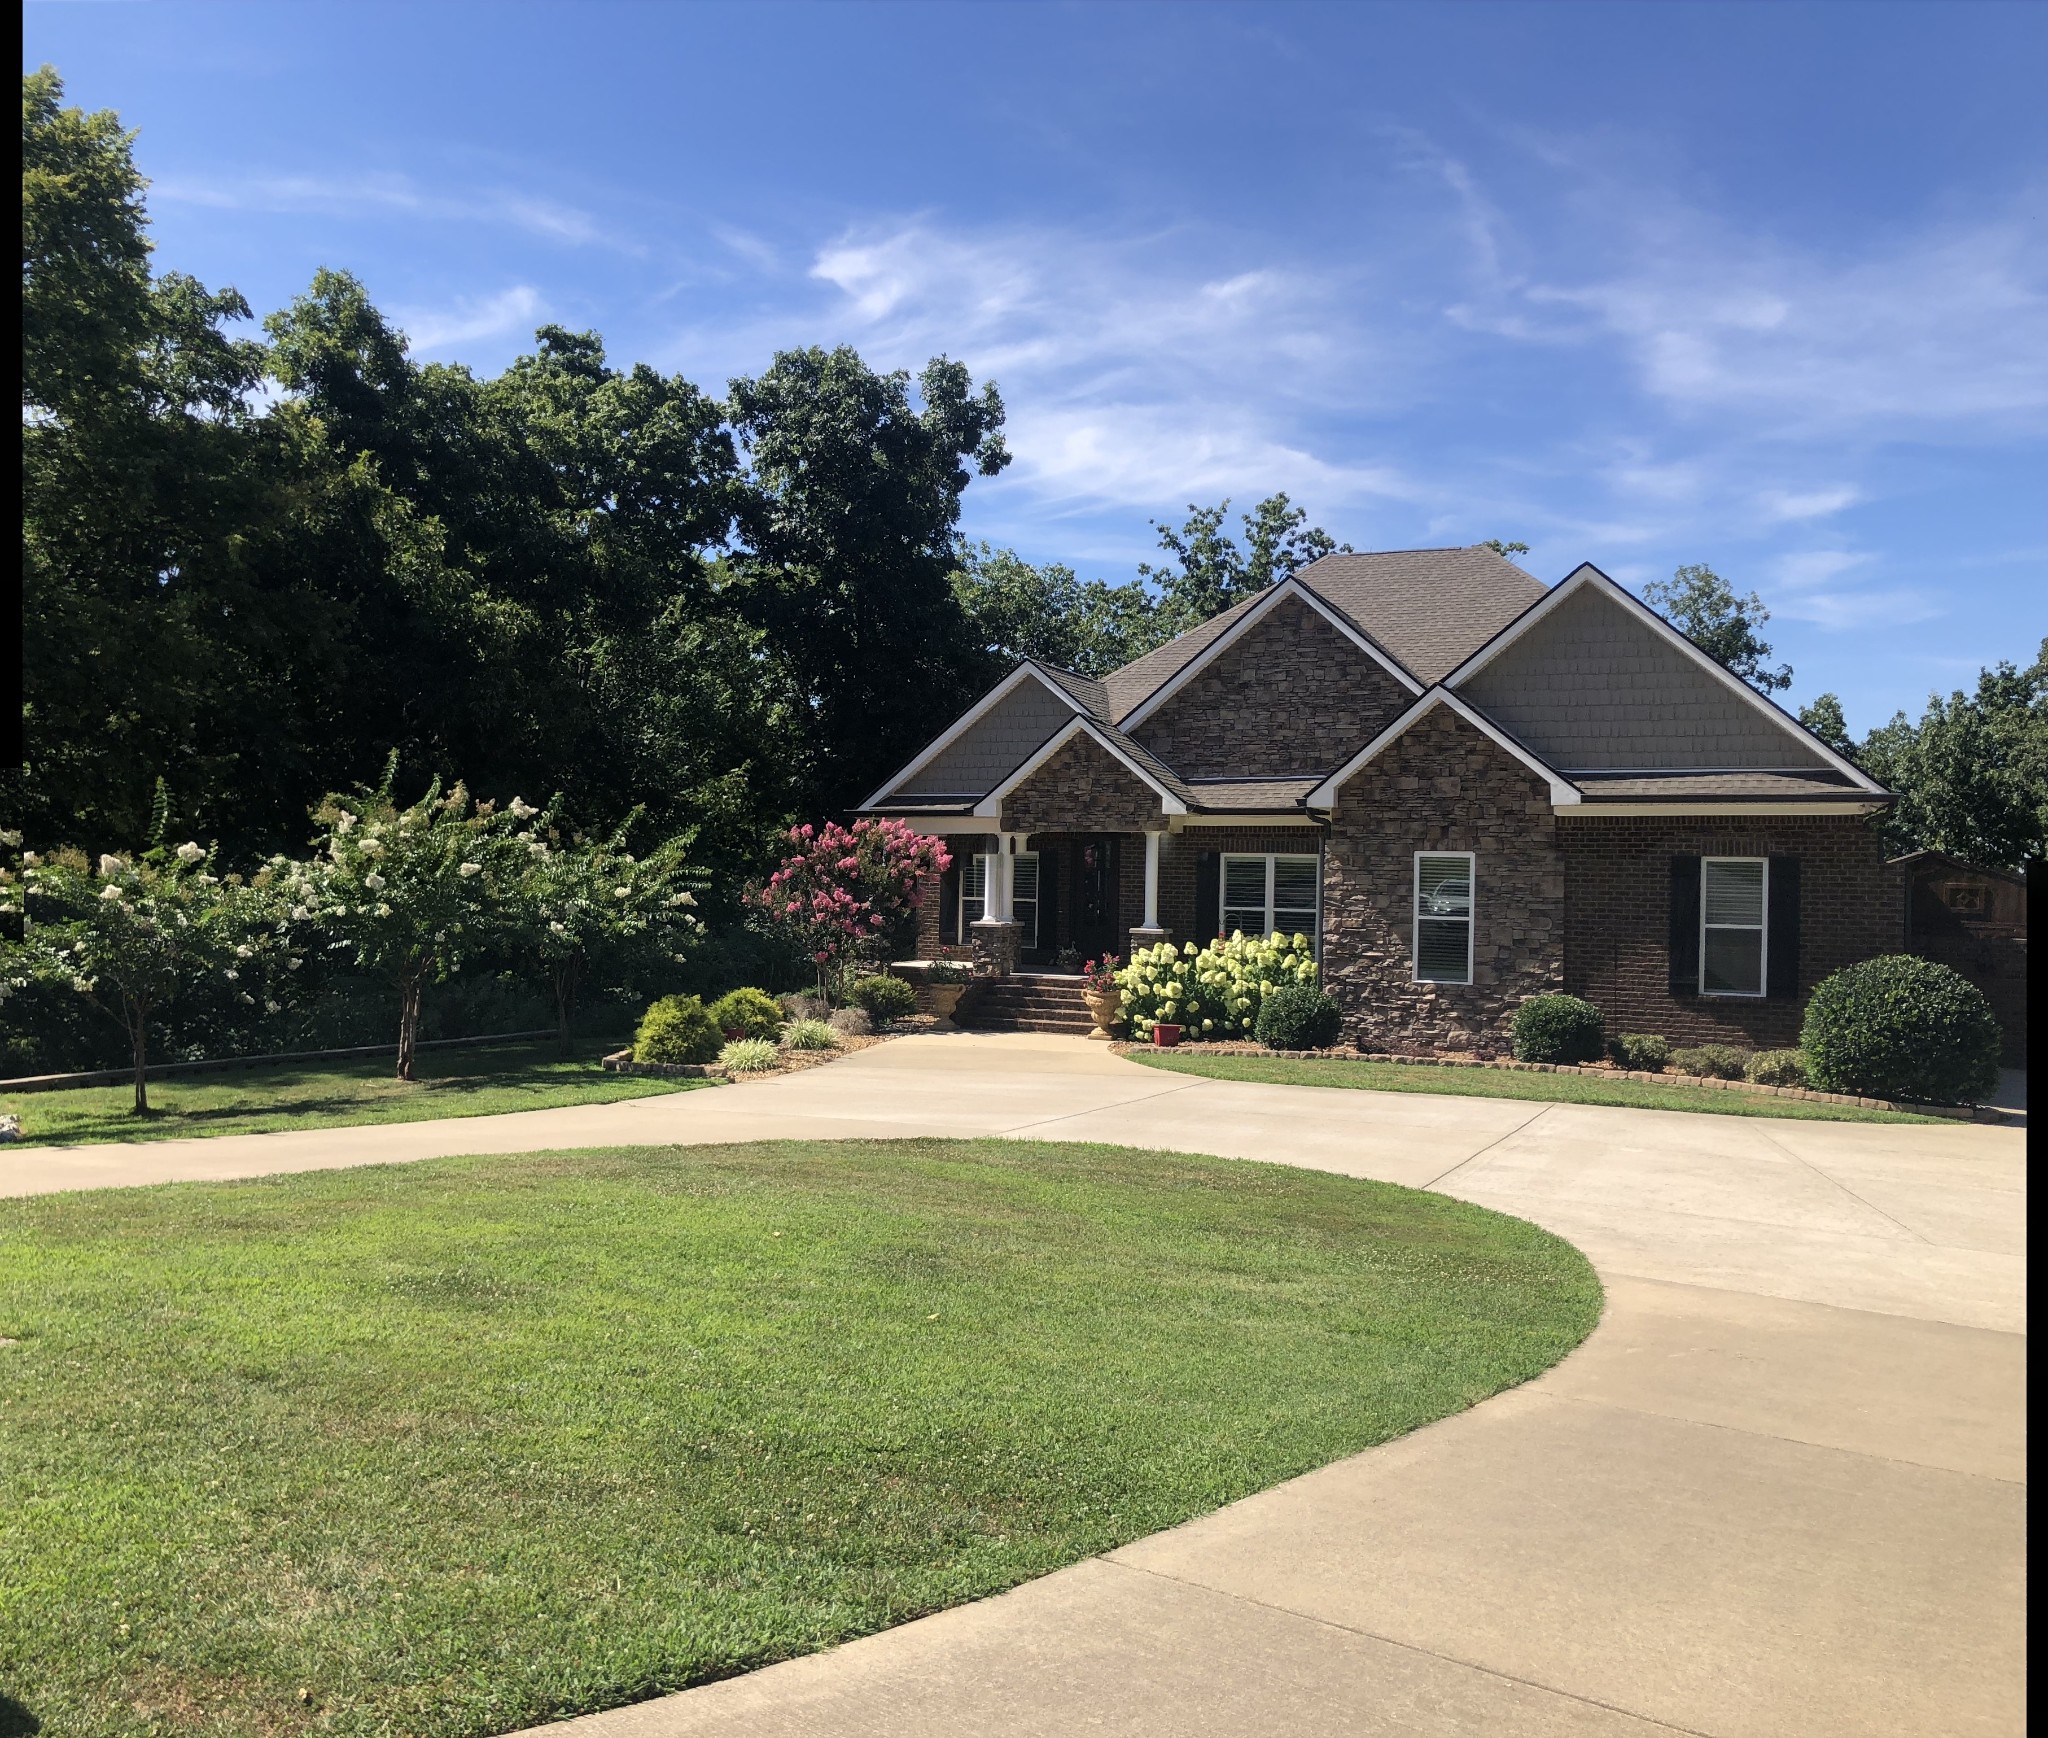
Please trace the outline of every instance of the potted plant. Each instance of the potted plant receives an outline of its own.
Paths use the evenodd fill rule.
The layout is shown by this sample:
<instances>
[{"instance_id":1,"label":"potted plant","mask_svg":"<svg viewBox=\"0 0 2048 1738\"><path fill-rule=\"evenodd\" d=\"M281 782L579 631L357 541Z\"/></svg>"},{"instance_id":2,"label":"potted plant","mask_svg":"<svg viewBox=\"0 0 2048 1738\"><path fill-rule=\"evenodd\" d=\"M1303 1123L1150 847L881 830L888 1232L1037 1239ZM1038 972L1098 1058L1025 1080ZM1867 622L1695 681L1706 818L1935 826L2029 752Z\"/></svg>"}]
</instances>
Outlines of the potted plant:
<instances>
[{"instance_id":1,"label":"potted plant","mask_svg":"<svg viewBox=\"0 0 2048 1738\"><path fill-rule=\"evenodd\" d=\"M924 981L930 992L932 1010L939 1018L951 1020L971 974L958 963L943 956L931 961L925 970Z\"/></svg>"},{"instance_id":2,"label":"potted plant","mask_svg":"<svg viewBox=\"0 0 2048 1738\"><path fill-rule=\"evenodd\" d=\"M1089 959L1083 967L1083 999L1094 1022L1094 1028L1089 1035L1090 1039L1109 1040L1112 1036L1111 1028L1118 1018L1122 998L1116 975L1121 963L1118 955L1106 955L1099 960Z\"/></svg>"},{"instance_id":3,"label":"potted plant","mask_svg":"<svg viewBox=\"0 0 2048 1738\"><path fill-rule=\"evenodd\" d=\"M1153 1025L1153 1043L1160 1047L1173 1047L1178 1045L1182 1039L1183 1028L1179 1023L1158 1022Z\"/></svg>"}]
</instances>

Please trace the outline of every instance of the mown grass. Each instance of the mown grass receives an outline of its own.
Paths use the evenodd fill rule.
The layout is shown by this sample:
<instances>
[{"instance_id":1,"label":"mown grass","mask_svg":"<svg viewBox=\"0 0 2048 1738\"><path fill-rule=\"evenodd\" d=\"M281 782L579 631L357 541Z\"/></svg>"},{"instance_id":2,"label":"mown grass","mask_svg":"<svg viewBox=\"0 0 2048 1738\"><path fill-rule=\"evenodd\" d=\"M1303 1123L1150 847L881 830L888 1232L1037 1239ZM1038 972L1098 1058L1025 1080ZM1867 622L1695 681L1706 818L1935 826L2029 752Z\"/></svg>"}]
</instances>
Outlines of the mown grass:
<instances>
[{"instance_id":1,"label":"mown grass","mask_svg":"<svg viewBox=\"0 0 2048 1738\"><path fill-rule=\"evenodd\" d=\"M1287 1167L1086 1145L927 1140L611 1150L495 1157L0 1202L0 1350L0 1683L48 1734L485 1734L627 1702L792 1656L1014 1585L1469 1406L1555 1363L1595 1325L1601 1289L1580 1254L1538 1227L1436 1195Z\"/></svg>"},{"instance_id":2,"label":"mown grass","mask_svg":"<svg viewBox=\"0 0 2048 1738\"><path fill-rule=\"evenodd\" d=\"M575 1058L564 1058L553 1041L422 1050L413 1082L398 1081L391 1056L345 1061L269 1064L231 1072L166 1077L149 1082L150 1114L134 1115L132 1084L0 1095L0 1111L20 1115L26 1143L57 1146L112 1141L138 1141L471 1116L641 1097L703 1086L710 1082L607 1073L593 1057L603 1046L590 1040Z\"/></svg>"},{"instance_id":3,"label":"mown grass","mask_svg":"<svg viewBox=\"0 0 2048 1738\"><path fill-rule=\"evenodd\" d=\"M1153 1068L1219 1079L1364 1090L1559 1102L1787 1119L1926 1124L1949 1120L1930 1116L1707 1088L1600 1079L1594 1076L1528 1073L1503 1069L1418 1066L1360 1060L1298 1060L1277 1057L1185 1055L1166 1050L1136 1049L1131 1059Z\"/></svg>"}]
</instances>

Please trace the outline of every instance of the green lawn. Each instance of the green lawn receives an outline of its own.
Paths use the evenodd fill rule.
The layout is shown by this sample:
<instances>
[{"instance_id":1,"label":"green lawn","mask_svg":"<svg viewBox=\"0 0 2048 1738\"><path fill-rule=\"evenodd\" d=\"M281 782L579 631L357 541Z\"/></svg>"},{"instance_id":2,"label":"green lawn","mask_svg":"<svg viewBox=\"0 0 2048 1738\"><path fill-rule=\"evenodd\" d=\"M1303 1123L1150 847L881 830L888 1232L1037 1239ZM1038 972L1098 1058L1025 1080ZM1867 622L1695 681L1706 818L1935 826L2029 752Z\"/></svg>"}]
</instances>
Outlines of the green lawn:
<instances>
[{"instance_id":1,"label":"green lawn","mask_svg":"<svg viewBox=\"0 0 2048 1738\"><path fill-rule=\"evenodd\" d=\"M593 1059L605 1046L586 1040L573 1060L563 1058L553 1040L420 1051L415 1082L397 1081L392 1058L266 1065L242 1071L166 1077L149 1083L151 1112L146 1119L133 1115L133 1084L0 1095L0 1111L21 1115L25 1142L60 1146L118 1140L150 1140L468 1116L642 1097L711 1084L706 1081L609 1074Z\"/></svg>"},{"instance_id":2,"label":"green lawn","mask_svg":"<svg viewBox=\"0 0 2048 1738\"><path fill-rule=\"evenodd\" d=\"M1099 1146L933 1140L628 1149L497 1157L0 1201L0 1356L0 1683L46 1734L485 1734L628 1702L805 1652L1038 1576L1464 1408L1551 1365L1592 1329L1602 1304L1598 1281L1577 1251L1534 1226L1443 1197L1306 1170Z\"/></svg>"},{"instance_id":3,"label":"green lawn","mask_svg":"<svg viewBox=\"0 0 2048 1738\"><path fill-rule=\"evenodd\" d=\"M1617 1106L1770 1118L1928 1124L1950 1119L1709 1088L1663 1085L1576 1075L1528 1073L1502 1069L1418 1066L1357 1060L1298 1060L1278 1057L1186 1055L1164 1050L1137 1049L1131 1059L1153 1068L1220 1079L1294 1085Z\"/></svg>"}]
</instances>

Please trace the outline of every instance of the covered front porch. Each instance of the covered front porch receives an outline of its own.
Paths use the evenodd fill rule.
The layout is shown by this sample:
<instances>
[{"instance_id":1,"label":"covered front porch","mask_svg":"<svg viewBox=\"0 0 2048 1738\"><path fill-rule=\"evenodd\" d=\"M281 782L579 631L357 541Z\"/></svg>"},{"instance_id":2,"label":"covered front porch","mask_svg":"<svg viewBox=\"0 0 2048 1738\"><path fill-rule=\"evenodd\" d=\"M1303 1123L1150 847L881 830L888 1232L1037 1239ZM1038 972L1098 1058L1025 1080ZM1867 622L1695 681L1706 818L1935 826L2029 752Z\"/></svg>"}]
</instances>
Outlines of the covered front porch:
<instances>
[{"instance_id":1,"label":"covered front porch","mask_svg":"<svg viewBox=\"0 0 2048 1738\"><path fill-rule=\"evenodd\" d=\"M928 885L920 929L920 945L933 952L974 955L988 970L1078 973L1084 962L1111 954L1127 957L1131 949L1166 937L1159 918L1164 832L1072 831L957 833L946 838L954 865Z\"/></svg>"}]
</instances>

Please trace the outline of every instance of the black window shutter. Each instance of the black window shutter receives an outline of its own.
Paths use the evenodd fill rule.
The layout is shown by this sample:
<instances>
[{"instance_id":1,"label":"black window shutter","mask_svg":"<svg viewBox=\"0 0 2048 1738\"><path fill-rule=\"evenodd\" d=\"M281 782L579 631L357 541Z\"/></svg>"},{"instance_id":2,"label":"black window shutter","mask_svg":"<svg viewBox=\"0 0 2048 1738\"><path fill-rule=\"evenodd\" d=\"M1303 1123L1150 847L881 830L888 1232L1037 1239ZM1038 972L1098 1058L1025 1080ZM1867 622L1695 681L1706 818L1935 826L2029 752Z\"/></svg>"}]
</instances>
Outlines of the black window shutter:
<instances>
[{"instance_id":1,"label":"black window shutter","mask_svg":"<svg viewBox=\"0 0 2048 1738\"><path fill-rule=\"evenodd\" d=\"M1213 850L1198 853L1195 878L1196 906L1194 931L1188 938L1203 946L1220 932L1221 921L1220 854Z\"/></svg>"},{"instance_id":2,"label":"black window shutter","mask_svg":"<svg viewBox=\"0 0 2048 1738\"><path fill-rule=\"evenodd\" d=\"M1796 999L1799 993L1800 906L1800 862L1799 858L1774 856L1769 859L1768 880L1768 967L1767 996L1778 999Z\"/></svg>"},{"instance_id":3,"label":"black window shutter","mask_svg":"<svg viewBox=\"0 0 2048 1738\"><path fill-rule=\"evenodd\" d=\"M1699 995L1699 956L1700 938L1701 858L1696 855L1674 855L1670 862L1670 891L1668 948L1670 993L1680 996Z\"/></svg>"},{"instance_id":4,"label":"black window shutter","mask_svg":"<svg viewBox=\"0 0 2048 1738\"><path fill-rule=\"evenodd\" d=\"M961 939L959 931L959 905L961 873L956 855L955 865L942 872L940 880L940 906L939 933L942 944L958 944Z\"/></svg>"}]
</instances>

